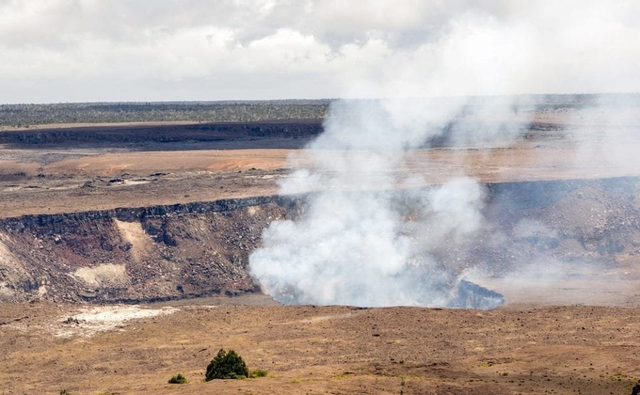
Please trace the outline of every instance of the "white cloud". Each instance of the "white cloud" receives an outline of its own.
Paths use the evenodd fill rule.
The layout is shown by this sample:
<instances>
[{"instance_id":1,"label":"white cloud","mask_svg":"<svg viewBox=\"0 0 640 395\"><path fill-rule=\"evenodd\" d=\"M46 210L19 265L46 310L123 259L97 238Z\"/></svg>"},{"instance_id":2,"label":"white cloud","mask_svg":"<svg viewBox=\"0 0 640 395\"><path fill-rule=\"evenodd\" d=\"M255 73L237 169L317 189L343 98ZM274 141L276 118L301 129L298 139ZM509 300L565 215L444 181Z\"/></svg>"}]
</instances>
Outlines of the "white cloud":
<instances>
[{"instance_id":1,"label":"white cloud","mask_svg":"<svg viewBox=\"0 0 640 395\"><path fill-rule=\"evenodd\" d=\"M48 101L248 99L299 97L393 96L399 93L417 96L519 93L640 91L640 28L636 22L640 17L640 2L568 1L561 2L481 1L356 0L347 2L335 0L209 1L196 0L114 1L82 0L0 0L0 102L37 102Z\"/></svg>"}]
</instances>

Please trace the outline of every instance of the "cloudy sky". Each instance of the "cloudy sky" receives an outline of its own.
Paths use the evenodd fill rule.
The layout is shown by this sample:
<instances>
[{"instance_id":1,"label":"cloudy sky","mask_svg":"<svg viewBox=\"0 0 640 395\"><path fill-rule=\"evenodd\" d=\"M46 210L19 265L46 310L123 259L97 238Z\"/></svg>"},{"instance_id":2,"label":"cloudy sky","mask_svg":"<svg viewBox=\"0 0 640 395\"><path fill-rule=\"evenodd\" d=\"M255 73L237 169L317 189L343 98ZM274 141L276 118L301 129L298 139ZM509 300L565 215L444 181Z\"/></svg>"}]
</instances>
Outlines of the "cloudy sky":
<instances>
[{"instance_id":1,"label":"cloudy sky","mask_svg":"<svg viewBox=\"0 0 640 395\"><path fill-rule=\"evenodd\" d=\"M600 92L640 92L640 1L542 0L475 0L73 0L0 0L0 103L39 102L197 100L415 96L493 94Z\"/></svg>"}]
</instances>

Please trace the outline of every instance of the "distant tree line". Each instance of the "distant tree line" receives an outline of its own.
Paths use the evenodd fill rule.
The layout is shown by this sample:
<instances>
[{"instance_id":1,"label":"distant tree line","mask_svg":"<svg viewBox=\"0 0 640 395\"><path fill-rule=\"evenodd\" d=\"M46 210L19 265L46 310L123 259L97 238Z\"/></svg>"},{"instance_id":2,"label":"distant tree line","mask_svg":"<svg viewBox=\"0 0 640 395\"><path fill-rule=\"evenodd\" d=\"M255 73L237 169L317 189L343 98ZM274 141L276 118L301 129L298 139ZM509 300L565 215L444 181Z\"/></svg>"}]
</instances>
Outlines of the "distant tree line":
<instances>
[{"instance_id":1,"label":"distant tree line","mask_svg":"<svg viewBox=\"0 0 640 395\"><path fill-rule=\"evenodd\" d=\"M0 105L0 127L25 127L31 125L54 124L134 122L167 122L174 121L197 122L243 122L277 120L310 119L322 119L327 115L331 99L318 100L229 101L201 102L132 102L110 103L69 103L47 104L10 104ZM470 108L489 105L493 102L504 104L506 100L522 110L549 111L594 107L606 108L631 107L640 107L640 94L564 94L501 96L473 96L462 98L464 106ZM406 98L397 100L412 102L418 100L428 106L451 101L460 104L461 97L447 98Z\"/></svg>"},{"instance_id":2,"label":"distant tree line","mask_svg":"<svg viewBox=\"0 0 640 395\"><path fill-rule=\"evenodd\" d=\"M9 127L25 127L30 125L80 123L148 122L167 122L174 121L197 122L243 122L292 119L323 119L328 109L331 100L281 100L283 101L217 102L155 102L87 103L31 104L10 104L0 105L0 126Z\"/></svg>"}]
</instances>

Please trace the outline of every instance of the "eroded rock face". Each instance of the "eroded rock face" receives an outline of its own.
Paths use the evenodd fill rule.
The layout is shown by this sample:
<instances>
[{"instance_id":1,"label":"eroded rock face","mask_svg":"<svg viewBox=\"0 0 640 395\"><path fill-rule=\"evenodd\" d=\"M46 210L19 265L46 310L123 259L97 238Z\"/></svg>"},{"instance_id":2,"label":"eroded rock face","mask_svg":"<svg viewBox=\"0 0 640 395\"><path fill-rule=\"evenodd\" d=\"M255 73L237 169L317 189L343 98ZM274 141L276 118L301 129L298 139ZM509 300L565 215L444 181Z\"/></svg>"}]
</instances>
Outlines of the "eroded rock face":
<instances>
[{"instance_id":1,"label":"eroded rock face","mask_svg":"<svg viewBox=\"0 0 640 395\"><path fill-rule=\"evenodd\" d=\"M261 197L179 205L52 215L40 215L6 219L0 222L0 300L21 301L38 297L59 301L93 301L97 302L155 300L215 294L237 294L257 291L256 286L245 270L249 253L259 241L262 230L271 220L283 217L286 213L286 204L273 197Z\"/></svg>"},{"instance_id":2,"label":"eroded rock face","mask_svg":"<svg viewBox=\"0 0 640 395\"><path fill-rule=\"evenodd\" d=\"M306 139L316 136L322 132L322 119L311 119L309 120L287 121L237 122L226 122L178 125L158 125L148 126L142 125L77 127L46 129L28 129L4 131L0 136L0 144L24 145L52 144L61 143L103 143L174 142L189 141L210 142L243 140L265 138L283 138Z\"/></svg>"}]
</instances>

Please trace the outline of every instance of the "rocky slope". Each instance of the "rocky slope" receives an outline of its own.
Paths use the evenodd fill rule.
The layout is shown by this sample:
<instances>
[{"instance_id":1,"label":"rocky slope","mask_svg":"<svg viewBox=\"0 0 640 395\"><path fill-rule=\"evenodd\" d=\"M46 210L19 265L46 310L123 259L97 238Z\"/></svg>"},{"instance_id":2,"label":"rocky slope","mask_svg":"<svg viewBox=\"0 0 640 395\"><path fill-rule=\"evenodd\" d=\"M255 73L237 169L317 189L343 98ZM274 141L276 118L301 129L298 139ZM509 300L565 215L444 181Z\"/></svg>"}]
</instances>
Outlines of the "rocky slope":
<instances>
[{"instance_id":1,"label":"rocky slope","mask_svg":"<svg viewBox=\"0 0 640 395\"><path fill-rule=\"evenodd\" d=\"M72 143L93 144L109 143L113 144L126 143L155 142L159 143L192 141L205 142L231 142L239 140L271 139L278 138L309 138L318 135L322 130L322 121L319 119L303 120L244 122L173 124L144 124L88 126L74 126L28 129L8 130L0 132L0 144L22 146L63 143L67 145Z\"/></svg>"},{"instance_id":2,"label":"rocky slope","mask_svg":"<svg viewBox=\"0 0 640 395\"><path fill-rule=\"evenodd\" d=\"M60 301L127 301L154 300L215 294L235 294L256 291L255 286L246 271L248 253L256 247L262 230L270 221L284 217L287 211L287 203L272 197L264 197L131 209L120 209L67 214L26 216L6 219L0 223L0 300L23 300L38 297Z\"/></svg>"},{"instance_id":3,"label":"rocky slope","mask_svg":"<svg viewBox=\"0 0 640 395\"><path fill-rule=\"evenodd\" d=\"M271 221L298 214L304 209L303 198L265 197L224 200L219 201L50 215L32 215L0 220L0 301L22 301L40 298L57 301L130 302L168 299L217 294L232 295L260 291L247 273L248 255L260 242L261 232ZM447 267L460 271L474 267L491 276L502 276L520 267L547 262L580 266L596 264L600 267L619 268L635 268L640 253L640 178L613 178L612 179L489 184L485 186L485 225L475 236L456 246L444 245L434 251Z\"/></svg>"}]
</instances>

